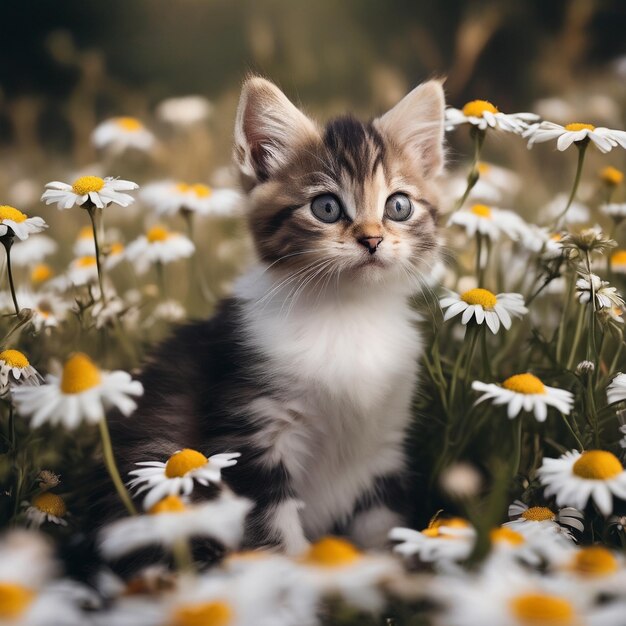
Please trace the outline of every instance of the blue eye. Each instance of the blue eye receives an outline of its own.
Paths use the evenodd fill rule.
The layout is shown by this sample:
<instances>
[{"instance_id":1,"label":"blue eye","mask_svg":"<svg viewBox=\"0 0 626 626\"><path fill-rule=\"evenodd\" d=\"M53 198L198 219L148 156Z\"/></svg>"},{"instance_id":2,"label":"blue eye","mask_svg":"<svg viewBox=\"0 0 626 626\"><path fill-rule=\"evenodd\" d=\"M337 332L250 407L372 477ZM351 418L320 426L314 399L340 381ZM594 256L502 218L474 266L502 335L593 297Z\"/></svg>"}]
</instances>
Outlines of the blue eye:
<instances>
[{"instance_id":1,"label":"blue eye","mask_svg":"<svg viewBox=\"0 0 626 626\"><path fill-rule=\"evenodd\" d=\"M338 199L333 194L325 194L315 197L311 203L311 210L314 216L321 221L327 223L333 223L339 220L342 214L342 208Z\"/></svg>"},{"instance_id":2,"label":"blue eye","mask_svg":"<svg viewBox=\"0 0 626 626\"><path fill-rule=\"evenodd\" d=\"M397 193L390 196L387 200L385 206L385 216L390 219L396 221L405 221L413 214L413 206L408 196L402 193Z\"/></svg>"}]
</instances>

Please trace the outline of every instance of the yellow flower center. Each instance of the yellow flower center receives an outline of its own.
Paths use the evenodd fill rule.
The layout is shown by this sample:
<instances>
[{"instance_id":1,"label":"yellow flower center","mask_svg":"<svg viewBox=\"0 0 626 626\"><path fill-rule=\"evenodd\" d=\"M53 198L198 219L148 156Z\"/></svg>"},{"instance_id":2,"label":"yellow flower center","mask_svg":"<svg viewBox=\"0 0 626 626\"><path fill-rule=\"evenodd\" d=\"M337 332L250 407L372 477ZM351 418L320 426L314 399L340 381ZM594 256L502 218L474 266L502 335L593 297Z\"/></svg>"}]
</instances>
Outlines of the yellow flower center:
<instances>
[{"instance_id":1,"label":"yellow flower center","mask_svg":"<svg viewBox=\"0 0 626 626\"><path fill-rule=\"evenodd\" d=\"M200 198L204 198L208 197L212 194L212 190L209 186L202 184L193 184L190 189L196 196Z\"/></svg>"},{"instance_id":2,"label":"yellow flower center","mask_svg":"<svg viewBox=\"0 0 626 626\"><path fill-rule=\"evenodd\" d=\"M536 507L530 507L521 514L521 518L527 521L537 522L546 521L552 521L556 520L556 514L550 509L547 507L534 506Z\"/></svg>"},{"instance_id":3,"label":"yellow flower center","mask_svg":"<svg viewBox=\"0 0 626 626\"><path fill-rule=\"evenodd\" d=\"M596 480L605 480L613 478L619 475L623 470L622 464L611 452L600 450L591 450L582 453L573 466L573 472L576 476L587 479Z\"/></svg>"},{"instance_id":4,"label":"yellow flower center","mask_svg":"<svg viewBox=\"0 0 626 626\"><path fill-rule=\"evenodd\" d=\"M11 620L17 618L24 613L35 597L34 591L15 583L0 582L0 618Z\"/></svg>"},{"instance_id":5,"label":"yellow flower center","mask_svg":"<svg viewBox=\"0 0 626 626\"><path fill-rule=\"evenodd\" d=\"M432 538L436 537L447 538L452 538L452 535L444 533L442 534L440 530L442 527L458 529L465 529L471 527L465 519L457 517L446 518L436 517L430 521L428 527L420 532L424 535Z\"/></svg>"},{"instance_id":6,"label":"yellow flower center","mask_svg":"<svg viewBox=\"0 0 626 626\"><path fill-rule=\"evenodd\" d=\"M591 546L579 550L576 554L573 561L572 567L576 573L585 576L603 576L617 572L619 568L619 564L616 558L612 552L606 548L599 546Z\"/></svg>"},{"instance_id":7,"label":"yellow flower center","mask_svg":"<svg viewBox=\"0 0 626 626\"><path fill-rule=\"evenodd\" d=\"M493 309L497 303L497 299L495 295L488 290L481 288L475 288L465 292L460 296L461 300L471 305L480 305L485 309Z\"/></svg>"},{"instance_id":8,"label":"yellow flower center","mask_svg":"<svg viewBox=\"0 0 626 626\"><path fill-rule=\"evenodd\" d=\"M169 231L163 226L155 226L150 228L146 235L149 242L151 243L160 242L164 241L168 239L170 235Z\"/></svg>"},{"instance_id":9,"label":"yellow flower center","mask_svg":"<svg viewBox=\"0 0 626 626\"><path fill-rule=\"evenodd\" d=\"M507 527L500 527L490 530L490 536L491 542L494 543L508 544L514 546L524 545L525 541L524 535Z\"/></svg>"},{"instance_id":10,"label":"yellow flower center","mask_svg":"<svg viewBox=\"0 0 626 626\"><path fill-rule=\"evenodd\" d=\"M180 182L176 184L176 190L182 193L187 193L190 189L190 185L184 182Z\"/></svg>"},{"instance_id":11,"label":"yellow flower center","mask_svg":"<svg viewBox=\"0 0 626 626\"><path fill-rule=\"evenodd\" d=\"M122 243L116 242L111 245L109 250L109 254L112 255L116 255L120 254L124 252L124 246Z\"/></svg>"},{"instance_id":12,"label":"yellow flower center","mask_svg":"<svg viewBox=\"0 0 626 626\"><path fill-rule=\"evenodd\" d=\"M102 178L95 176L84 176L75 180L72 186L72 191L77 195L84 195L93 192L98 192L104 187L104 181Z\"/></svg>"},{"instance_id":13,"label":"yellow flower center","mask_svg":"<svg viewBox=\"0 0 626 626\"><path fill-rule=\"evenodd\" d=\"M31 281L36 284L44 282L52 277L53 271L48 264L37 264L33 269L31 273Z\"/></svg>"},{"instance_id":14,"label":"yellow flower center","mask_svg":"<svg viewBox=\"0 0 626 626\"><path fill-rule=\"evenodd\" d=\"M354 562L360 558L361 554L353 544L343 539L335 537L325 537L315 543L310 547L303 560L308 563L315 565L329 567L336 567L346 565Z\"/></svg>"},{"instance_id":15,"label":"yellow flower center","mask_svg":"<svg viewBox=\"0 0 626 626\"><path fill-rule=\"evenodd\" d=\"M481 204L476 204L471 207L470 211L474 214L478 216L483 218L490 219L491 217L491 210L488 206Z\"/></svg>"},{"instance_id":16,"label":"yellow flower center","mask_svg":"<svg viewBox=\"0 0 626 626\"><path fill-rule=\"evenodd\" d=\"M0 222L7 220L11 220L17 223L24 222L28 216L17 209L11 206L7 205L2 205L0 208Z\"/></svg>"},{"instance_id":17,"label":"yellow flower center","mask_svg":"<svg viewBox=\"0 0 626 626\"><path fill-rule=\"evenodd\" d=\"M211 602L185 605L178 608L172 617L171 626L227 626L233 621L233 611L230 605L223 601L213 601Z\"/></svg>"},{"instance_id":18,"label":"yellow flower center","mask_svg":"<svg viewBox=\"0 0 626 626\"><path fill-rule=\"evenodd\" d=\"M484 100L474 100L465 104L462 110L463 114L469 117L483 117L484 112L488 112L493 114L498 113L498 109L493 104L488 101Z\"/></svg>"},{"instance_id":19,"label":"yellow flower center","mask_svg":"<svg viewBox=\"0 0 626 626\"><path fill-rule=\"evenodd\" d=\"M148 510L149 514L176 513L186 510L186 507L184 503L178 496L171 495L166 497L154 505Z\"/></svg>"},{"instance_id":20,"label":"yellow flower center","mask_svg":"<svg viewBox=\"0 0 626 626\"><path fill-rule=\"evenodd\" d=\"M165 467L165 475L169 478L181 477L194 470L207 464L208 458L201 453L192 449L184 449L173 454L168 460Z\"/></svg>"},{"instance_id":21,"label":"yellow flower center","mask_svg":"<svg viewBox=\"0 0 626 626\"><path fill-rule=\"evenodd\" d=\"M94 239L92 227L88 226L85 226L80 229L77 239L82 240L92 240Z\"/></svg>"},{"instance_id":22,"label":"yellow flower center","mask_svg":"<svg viewBox=\"0 0 626 626\"><path fill-rule=\"evenodd\" d=\"M95 256L84 256L86 257L81 257L76 260L76 265L82 268L95 266L97 265L97 261Z\"/></svg>"},{"instance_id":23,"label":"yellow flower center","mask_svg":"<svg viewBox=\"0 0 626 626\"><path fill-rule=\"evenodd\" d=\"M80 393L97 386L101 380L101 374L98 368L86 354L82 353L76 353L66 362L63 369L60 388L64 394L75 394Z\"/></svg>"},{"instance_id":24,"label":"yellow flower center","mask_svg":"<svg viewBox=\"0 0 626 626\"><path fill-rule=\"evenodd\" d=\"M517 596L511 600L510 607L514 615L523 626L569 626L575 624L575 616L574 609L570 603L566 599L556 596L540 593L530 593Z\"/></svg>"},{"instance_id":25,"label":"yellow flower center","mask_svg":"<svg viewBox=\"0 0 626 626\"><path fill-rule=\"evenodd\" d=\"M610 185L615 186L621 184L624 178L624 173L616 168L611 166L607 166L600 171L599 175L601 180L606 183Z\"/></svg>"},{"instance_id":26,"label":"yellow flower center","mask_svg":"<svg viewBox=\"0 0 626 626\"><path fill-rule=\"evenodd\" d=\"M12 349L8 349L0 352L0 360L5 362L8 366L23 369L29 366L29 362L26 356L22 352Z\"/></svg>"},{"instance_id":27,"label":"yellow flower center","mask_svg":"<svg viewBox=\"0 0 626 626\"><path fill-rule=\"evenodd\" d=\"M545 394L545 387L541 380L535 376L529 373L525 373L512 376L506 379L502 384L503 388L522 394Z\"/></svg>"},{"instance_id":28,"label":"yellow flower center","mask_svg":"<svg viewBox=\"0 0 626 626\"><path fill-rule=\"evenodd\" d=\"M564 126L565 130L572 132L576 132L582 130L587 130L592 131L596 128L593 125L585 123L571 123Z\"/></svg>"},{"instance_id":29,"label":"yellow flower center","mask_svg":"<svg viewBox=\"0 0 626 626\"><path fill-rule=\"evenodd\" d=\"M115 120L117 125L125 131L134 132L141 130L143 128L143 124L137 119L133 117L120 117Z\"/></svg>"},{"instance_id":30,"label":"yellow flower center","mask_svg":"<svg viewBox=\"0 0 626 626\"><path fill-rule=\"evenodd\" d=\"M67 511L66 506L62 498L55 494L48 492L44 492L33 499L32 503L34 507L47 514L57 517L64 517Z\"/></svg>"},{"instance_id":31,"label":"yellow flower center","mask_svg":"<svg viewBox=\"0 0 626 626\"><path fill-rule=\"evenodd\" d=\"M488 164L483 162L479 162L477 166L477 169L480 175L484 175L488 173L491 169L491 165Z\"/></svg>"},{"instance_id":32,"label":"yellow flower center","mask_svg":"<svg viewBox=\"0 0 626 626\"><path fill-rule=\"evenodd\" d=\"M619 265L626 266L626 250L619 250L614 252L611 256L611 263L614 265Z\"/></svg>"}]
</instances>

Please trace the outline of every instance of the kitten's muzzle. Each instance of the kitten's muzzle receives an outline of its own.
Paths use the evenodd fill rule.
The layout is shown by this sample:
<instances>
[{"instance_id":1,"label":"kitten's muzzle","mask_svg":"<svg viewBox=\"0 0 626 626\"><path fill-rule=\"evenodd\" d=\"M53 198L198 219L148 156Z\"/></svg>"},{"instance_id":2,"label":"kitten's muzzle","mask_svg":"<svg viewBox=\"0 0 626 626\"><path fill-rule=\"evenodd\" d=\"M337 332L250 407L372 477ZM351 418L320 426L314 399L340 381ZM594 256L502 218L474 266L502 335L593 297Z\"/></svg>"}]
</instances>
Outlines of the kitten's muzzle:
<instances>
[{"instance_id":1,"label":"kitten's muzzle","mask_svg":"<svg viewBox=\"0 0 626 626\"><path fill-rule=\"evenodd\" d=\"M374 254L382 241L384 237L380 236L376 236L370 237L366 236L358 239L358 242L365 247L366 247L370 254Z\"/></svg>"}]
</instances>

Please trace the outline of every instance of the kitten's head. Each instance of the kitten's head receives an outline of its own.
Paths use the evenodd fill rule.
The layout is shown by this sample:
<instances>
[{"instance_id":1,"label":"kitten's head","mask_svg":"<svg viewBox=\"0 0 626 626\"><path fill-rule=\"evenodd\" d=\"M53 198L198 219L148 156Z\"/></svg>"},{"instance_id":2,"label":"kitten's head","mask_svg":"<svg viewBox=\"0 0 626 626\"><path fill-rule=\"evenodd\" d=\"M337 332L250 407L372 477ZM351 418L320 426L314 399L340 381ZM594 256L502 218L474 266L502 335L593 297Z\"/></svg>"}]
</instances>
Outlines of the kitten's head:
<instances>
[{"instance_id":1,"label":"kitten's head","mask_svg":"<svg viewBox=\"0 0 626 626\"><path fill-rule=\"evenodd\" d=\"M255 76L245 81L237 113L234 156L251 203L249 221L258 255L275 269L299 274L303 282L309 278L312 284L334 281L366 282L387 281L410 283L433 263L437 249L437 192L435 180L443 168L444 96L441 81L431 81L420 85L383 116L366 123L349 116L333 119L322 128L294 106L275 85Z\"/></svg>"}]
</instances>

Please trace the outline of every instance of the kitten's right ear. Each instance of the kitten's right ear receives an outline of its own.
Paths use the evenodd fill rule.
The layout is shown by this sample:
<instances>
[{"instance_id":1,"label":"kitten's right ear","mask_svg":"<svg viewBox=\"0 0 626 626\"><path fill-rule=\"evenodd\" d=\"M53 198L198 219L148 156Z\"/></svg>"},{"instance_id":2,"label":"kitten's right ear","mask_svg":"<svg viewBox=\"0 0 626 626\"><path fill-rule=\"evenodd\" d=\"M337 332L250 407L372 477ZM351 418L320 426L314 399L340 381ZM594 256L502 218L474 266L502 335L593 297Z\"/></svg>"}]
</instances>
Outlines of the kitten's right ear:
<instances>
[{"instance_id":1,"label":"kitten's right ear","mask_svg":"<svg viewBox=\"0 0 626 626\"><path fill-rule=\"evenodd\" d=\"M299 146L313 138L319 138L319 133L315 124L295 106L289 100L275 84L259 77L253 77L246 80L243 86L238 107L235 129L234 159L243 176L252 186L267 179L288 162Z\"/></svg>"}]
</instances>

